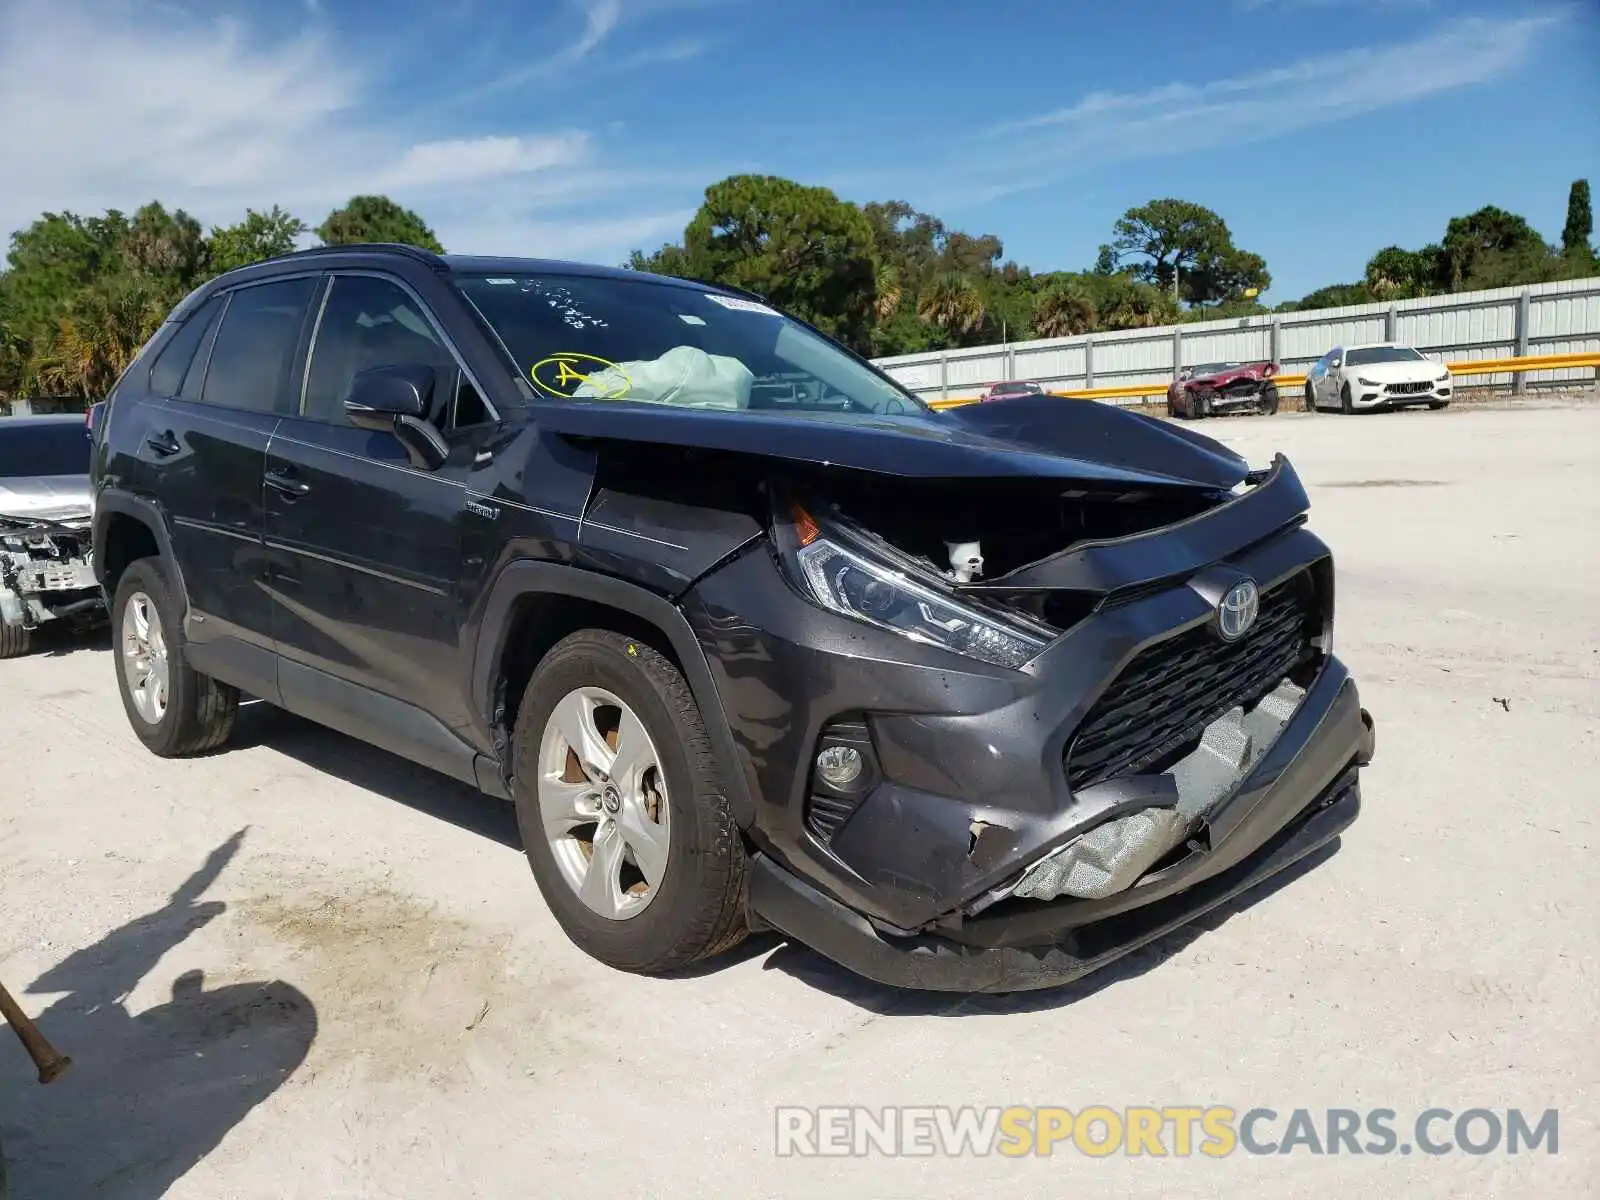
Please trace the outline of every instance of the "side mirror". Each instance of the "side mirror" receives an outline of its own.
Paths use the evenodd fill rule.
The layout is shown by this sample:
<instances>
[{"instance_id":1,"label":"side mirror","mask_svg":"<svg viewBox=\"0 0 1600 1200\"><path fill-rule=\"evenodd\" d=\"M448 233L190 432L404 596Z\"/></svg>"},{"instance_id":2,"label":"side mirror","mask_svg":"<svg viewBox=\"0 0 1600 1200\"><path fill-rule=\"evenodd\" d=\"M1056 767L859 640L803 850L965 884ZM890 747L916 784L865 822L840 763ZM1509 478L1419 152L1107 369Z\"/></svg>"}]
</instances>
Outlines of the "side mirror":
<instances>
[{"instance_id":1,"label":"side mirror","mask_svg":"<svg viewBox=\"0 0 1600 1200\"><path fill-rule=\"evenodd\" d=\"M420 364L370 367L356 374L344 403L345 412L352 425L364 429L393 434L404 446L413 465L426 470L436 469L446 460L450 449L427 416L431 407L436 377L433 367Z\"/></svg>"}]
</instances>

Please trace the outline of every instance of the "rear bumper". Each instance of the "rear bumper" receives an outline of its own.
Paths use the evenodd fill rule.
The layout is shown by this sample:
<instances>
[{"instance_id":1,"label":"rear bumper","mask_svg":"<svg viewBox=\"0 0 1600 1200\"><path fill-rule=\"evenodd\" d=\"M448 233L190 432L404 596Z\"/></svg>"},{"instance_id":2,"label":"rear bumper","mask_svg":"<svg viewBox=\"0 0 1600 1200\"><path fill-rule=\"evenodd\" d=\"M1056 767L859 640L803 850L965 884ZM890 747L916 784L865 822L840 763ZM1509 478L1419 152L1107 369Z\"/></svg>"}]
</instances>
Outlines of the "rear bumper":
<instances>
[{"instance_id":1,"label":"rear bumper","mask_svg":"<svg viewBox=\"0 0 1600 1200\"><path fill-rule=\"evenodd\" d=\"M1357 818L1360 807L1359 770L1375 752L1372 718L1360 707L1354 684L1347 681L1290 763L1261 764L1274 775L1254 791L1248 813L1236 814L1208 848L1104 901L1005 902L943 935L888 936L866 919L759 853L751 868L749 903L752 928L774 928L861 975L884 984L918 989L963 992L1011 992L1056 986L1074 981L1157 939L1260 884L1332 841Z\"/></svg>"}]
</instances>

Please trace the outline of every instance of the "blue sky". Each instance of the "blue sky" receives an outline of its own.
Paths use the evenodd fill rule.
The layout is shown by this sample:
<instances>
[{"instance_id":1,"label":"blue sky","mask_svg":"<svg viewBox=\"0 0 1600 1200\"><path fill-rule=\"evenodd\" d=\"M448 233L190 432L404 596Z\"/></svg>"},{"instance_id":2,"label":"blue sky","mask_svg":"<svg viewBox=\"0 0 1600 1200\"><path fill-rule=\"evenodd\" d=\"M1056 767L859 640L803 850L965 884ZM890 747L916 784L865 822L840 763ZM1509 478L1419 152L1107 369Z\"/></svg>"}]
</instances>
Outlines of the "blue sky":
<instances>
[{"instance_id":1,"label":"blue sky","mask_svg":"<svg viewBox=\"0 0 1600 1200\"><path fill-rule=\"evenodd\" d=\"M1008 256L1039 270L1085 268L1125 207L1174 194L1220 211L1241 245L1267 257L1276 301L1357 276L1374 249L1436 240L1448 218L1491 202L1524 214L1549 238L1558 239L1569 182L1586 175L1600 188L1600 5L1594 0L1125 0L1110 6L1079 0L811 0L3 0L0 4L1 231L16 229L44 210L102 211L158 197L217 223L278 202L314 224L351 193L381 190L421 211L450 250L562 256L611 262L678 236L708 183L736 171L765 171L831 187L850 200L903 199L961 229L1001 236Z\"/></svg>"}]
</instances>

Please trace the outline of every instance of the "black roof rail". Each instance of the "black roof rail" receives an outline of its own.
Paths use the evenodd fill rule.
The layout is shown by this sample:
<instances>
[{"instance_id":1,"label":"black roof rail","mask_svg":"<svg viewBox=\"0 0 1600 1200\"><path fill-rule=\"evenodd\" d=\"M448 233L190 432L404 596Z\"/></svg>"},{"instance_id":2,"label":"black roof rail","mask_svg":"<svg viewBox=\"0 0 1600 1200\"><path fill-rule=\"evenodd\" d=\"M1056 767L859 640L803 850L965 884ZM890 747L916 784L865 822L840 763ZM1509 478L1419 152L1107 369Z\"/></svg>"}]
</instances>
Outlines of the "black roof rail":
<instances>
[{"instance_id":1,"label":"black roof rail","mask_svg":"<svg viewBox=\"0 0 1600 1200\"><path fill-rule=\"evenodd\" d=\"M442 257L423 248L401 243L351 243L338 245L323 245L295 251L263 261L278 261L330 255L374 253L403 255L424 263L438 270L447 270L447 265Z\"/></svg>"}]
</instances>

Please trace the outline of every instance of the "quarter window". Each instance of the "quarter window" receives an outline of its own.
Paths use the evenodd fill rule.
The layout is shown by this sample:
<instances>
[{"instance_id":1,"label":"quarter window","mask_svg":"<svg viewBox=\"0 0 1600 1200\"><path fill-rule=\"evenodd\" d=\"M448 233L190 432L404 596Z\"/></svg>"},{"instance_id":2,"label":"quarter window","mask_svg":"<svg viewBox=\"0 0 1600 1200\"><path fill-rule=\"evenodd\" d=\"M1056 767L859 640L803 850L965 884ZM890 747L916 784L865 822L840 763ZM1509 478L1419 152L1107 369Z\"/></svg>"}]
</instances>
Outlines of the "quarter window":
<instances>
[{"instance_id":1,"label":"quarter window","mask_svg":"<svg viewBox=\"0 0 1600 1200\"><path fill-rule=\"evenodd\" d=\"M149 390L156 395L169 398L177 397L200 345L221 307L221 299L213 296L187 318L159 353L151 370Z\"/></svg>"},{"instance_id":2,"label":"quarter window","mask_svg":"<svg viewBox=\"0 0 1600 1200\"><path fill-rule=\"evenodd\" d=\"M293 412L296 397L289 384L307 310L318 281L310 276L244 287L233 292L213 345L202 396L205 402L250 411L286 414Z\"/></svg>"}]
</instances>

